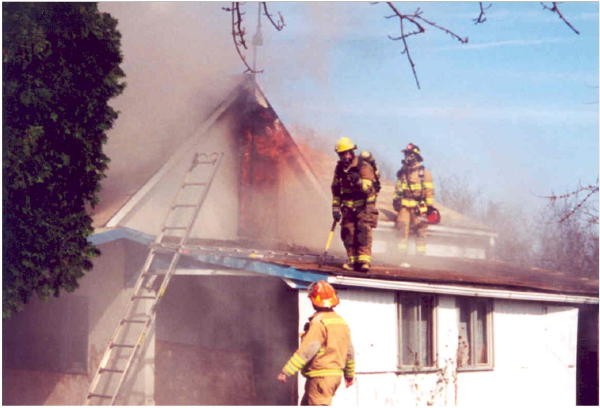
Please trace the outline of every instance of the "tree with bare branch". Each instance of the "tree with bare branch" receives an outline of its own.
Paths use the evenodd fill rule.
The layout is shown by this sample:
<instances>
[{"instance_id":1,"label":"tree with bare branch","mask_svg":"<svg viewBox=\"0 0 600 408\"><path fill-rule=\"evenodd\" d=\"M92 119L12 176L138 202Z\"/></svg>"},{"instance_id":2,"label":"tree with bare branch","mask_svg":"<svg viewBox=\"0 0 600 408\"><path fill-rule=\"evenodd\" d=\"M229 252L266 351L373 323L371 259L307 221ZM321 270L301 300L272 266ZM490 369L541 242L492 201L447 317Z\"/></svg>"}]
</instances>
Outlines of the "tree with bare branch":
<instances>
[{"instance_id":1,"label":"tree with bare branch","mask_svg":"<svg viewBox=\"0 0 600 408\"><path fill-rule=\"evenodd\" d=\"M556 205L562 201L564 207L559 222L565 222L576 214L581 214L589 224L598 224L598 207L591 205L591 199L599 193L598 177L595 184L583 185L580 184L577 188L569 192L559 195L553 194L543 197L549 200L551 205Z\"/></svg>"},{"instance_id":2,"label":"tree with bare branch","mask_svg":"<svg viewBox=\"0 0 600 408\"><path fill-rule=\"evenodd\" d=\"M255 74L263 72L263 70L257 70L255 66L250 66L247 60L246 53L248 49L248 45L246 39L246 30L244 22L244 17L246 13L241 8L244 3L236 2L232 2L231 7L223 7L223 9L231 14L231 19L232 37L236 51L246 68L246 72ZM262 45L261 21L260 17L261 13L265 15L270 23L277 31L281 31L285 26L283 15L278 12L278 17L274 18L272 14L268 10L266 2L258 2L259 9L258 28L253 40L253 46Z\"/></svg>"},{"instance_id":3,"label":"tree with bare branch","mask_svg":"<svg viewBox=\"0 0 600 408\"><path fill-rule=\"evenodd\" d=\"M428 28L432 28L443 32L463 44L470 42L467 37L460 36L452 30L434 22L424 16L424 11L419 8L410 13L403 12L393 1L384 3L393 13L384 17L388 19L397 18L399 23L399 35L387 35L391 41L399 41L403 44L401 53L405 56L410 67L418 89L422 88L417 74L416 65L411 53L408 40L413 36L426 34ZM231 7L224 7L223 10L231 13L231 24L233 41L237 52L246 68L246 72L257 73L262 72L249 64L245 54L248 49L244 19L245 13L241 8L244 3L232 2ZM275 29L280 32L285 26L283 15L279 11L276 20L268 10L266 2L259 2L259 12L258 29L254 39L254 45L263 40L260 33L260 13L264 14ZM579 35L579 32L564 15L560 9L557 2L553 2L549 5L541 1L542 8L553 13L575 33ZM492 7L492 2L486 5L482 2L478 2L479 14L472 20L476 24L482 24L487 21L486 11ZM370 4L379 4L377 1Z\"/></svg>"}]
</instances>

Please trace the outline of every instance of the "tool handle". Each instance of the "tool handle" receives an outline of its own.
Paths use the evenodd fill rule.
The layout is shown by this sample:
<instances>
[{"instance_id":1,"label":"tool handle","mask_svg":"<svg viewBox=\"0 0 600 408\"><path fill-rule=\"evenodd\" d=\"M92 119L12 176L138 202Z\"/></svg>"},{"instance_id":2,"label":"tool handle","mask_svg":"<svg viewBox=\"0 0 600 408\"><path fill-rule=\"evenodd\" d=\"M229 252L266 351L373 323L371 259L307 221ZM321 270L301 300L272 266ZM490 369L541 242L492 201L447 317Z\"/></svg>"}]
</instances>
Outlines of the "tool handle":
<instances>
[{"instance_id":1,"label":"tool handle","mask_svg":"<svg viewBox=\"0 0 600 408\"><path fill-rule=\"evenodd\" d=\"M331 227L329 234L328 239L326 243L325 252L327 252L331 244L334 233L334 231L338 222L337 220L334 220Z\"/></svg>"},{"instance_id":2,"label":"tool handle","mask_svg":"<svg viewBox=\"0 0 600 408\"><path fill-rule=\"evenodd\" d=\"M337 220L334 220L331 227L330 231L333 232L335 229L338 222Z\"/></svg>"}]
</instances>

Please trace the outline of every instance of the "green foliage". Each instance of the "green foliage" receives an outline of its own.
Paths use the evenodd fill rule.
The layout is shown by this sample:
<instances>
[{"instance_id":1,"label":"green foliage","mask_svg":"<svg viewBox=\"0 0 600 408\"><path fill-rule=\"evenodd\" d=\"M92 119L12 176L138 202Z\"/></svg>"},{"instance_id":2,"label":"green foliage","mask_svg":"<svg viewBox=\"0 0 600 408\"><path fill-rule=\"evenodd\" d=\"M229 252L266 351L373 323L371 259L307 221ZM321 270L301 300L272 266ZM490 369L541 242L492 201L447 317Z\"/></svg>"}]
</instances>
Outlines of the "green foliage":
<instances>
[{"instance_id":1,"label":"green foliage","mask_svg":"<svg viewBox=\"0 0 600 408\"><path fill-rule=\"evenodd\" d=\"M36 3L3 3L3 272L3 318L21 309L34 293L43 298L59 295L61 290L72 291L78 286L77 280L92 267L92 258L100 253L86 238L93 232L92 221L85 209L97 203L97 194L109 160L101 149L106 140L106 131L111 128L118 114L107 104L109 99L121 93L124 87L121 81L125 74L121 71L120 33L116 30L117 21L108 14L99 12L96 3Z\"/></svg>"}]
</instances>

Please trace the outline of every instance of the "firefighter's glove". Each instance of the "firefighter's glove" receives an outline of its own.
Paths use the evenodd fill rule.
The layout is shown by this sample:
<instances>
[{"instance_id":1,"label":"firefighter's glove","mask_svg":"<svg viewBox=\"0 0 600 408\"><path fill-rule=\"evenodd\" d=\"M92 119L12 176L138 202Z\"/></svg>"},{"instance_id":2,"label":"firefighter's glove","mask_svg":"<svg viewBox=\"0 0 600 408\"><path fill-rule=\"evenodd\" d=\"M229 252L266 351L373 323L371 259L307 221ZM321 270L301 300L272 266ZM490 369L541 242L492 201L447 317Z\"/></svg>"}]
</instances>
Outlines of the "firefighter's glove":
<instances>
[{"instance_id":1,"label":"firefighter's glove","mask_svg":"<svg viewBox=\"0 0 600 408\"><path fill-rule=\"evenodd\" d=\"M332 207L332 216L335 222L339 222L341 220L342 216L342 215L341 211L339 207Z\"/></svg>"},{"instance_id":2,"label":"firefighter's glove","mask_svg":"<svg viewBox=\"0 0 600 408\"><path fill-rule=\"evenodd\" d=\"M393 207L395 211L400 211L401 207L401 198L399 197L397 197L393 199Z\"/></svg>"}]
</instances>

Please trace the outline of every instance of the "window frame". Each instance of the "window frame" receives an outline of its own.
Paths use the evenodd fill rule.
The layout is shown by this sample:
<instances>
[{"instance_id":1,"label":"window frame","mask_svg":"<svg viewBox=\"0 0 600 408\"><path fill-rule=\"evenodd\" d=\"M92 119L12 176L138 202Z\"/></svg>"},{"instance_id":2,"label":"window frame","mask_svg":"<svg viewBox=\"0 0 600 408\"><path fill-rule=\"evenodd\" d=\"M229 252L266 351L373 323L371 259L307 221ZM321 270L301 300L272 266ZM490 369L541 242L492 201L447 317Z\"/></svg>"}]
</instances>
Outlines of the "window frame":
<instances>
[{"instance_id":1,"label":"window frame","mask_svg":"<svg viewBox=\"0 0 600 408\"><path fill-rule=\"evenodd\" d=\"M396 299L397 325L397 369L401 372L429 372L437 370L437 322L438 296L432 294L407 292L396 292ZM417 323L423 312L424 300L429 300L430 314L430 319L428 323L430 327L429 336L430 349L426 351L430 354L424 359L428 360L427 365L420 365L418 361L417 364L408 365L403 363L404 359L403 324L403 308L407 306L403 299L418 300L417 319ZM422 343L421 336L418 336L417 342ZM420 326L417 330L417 336L420 331Z\"/></svg>"},{"instance_id":2,"label":"window frame","mask_svg":"<svg viewBox=\"0 0 600 408\"><path fill-rule=\"evenodd\" d=\"M473 297L456 297L457 323L457 332L458 330L456 360L457 371L463 372L466 371L473 371L492 370L494 367L494 340L493 320L494 304L493 299ZM459 365L460 340L459 339L461 331L461 318L463 310L467 305L467 312L470 320L469 325L470 329L468 335L468 344L478 344L477 334L475 330L477 318L478 306L483 304L486 314L485 319L481 320L485 322L485 336L486 338L485 345L487 353L487 361L484 363L477 363L465 365ZM469 361L476 361L475 357L478 350L473 347L469 347Z\"/></svg>"}]
</instances>

